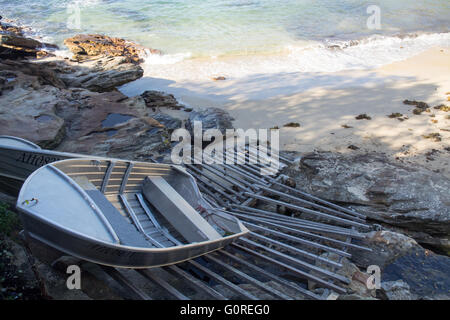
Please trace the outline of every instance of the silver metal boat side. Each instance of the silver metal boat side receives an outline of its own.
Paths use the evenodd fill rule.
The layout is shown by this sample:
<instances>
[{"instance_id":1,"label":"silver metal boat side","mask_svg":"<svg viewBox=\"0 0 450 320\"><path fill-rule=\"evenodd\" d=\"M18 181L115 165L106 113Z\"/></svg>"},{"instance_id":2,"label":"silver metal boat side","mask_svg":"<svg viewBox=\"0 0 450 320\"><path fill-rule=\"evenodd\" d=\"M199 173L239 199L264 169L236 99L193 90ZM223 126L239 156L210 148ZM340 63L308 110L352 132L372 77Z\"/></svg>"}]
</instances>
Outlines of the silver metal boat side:
<instances>
[{"instance_id":1,"label":"silver metal boat side","mask_svg":"<svg viewBox=\"0 0 450 320\"><path fill-rule=\"evenodd\" d=\"M17 208L21 214L25 230L29 236L70 255L100 264L118 267L144 268L168 265L188 260L225 247L239 237L248 233L246 227L236 218L228 214L217 212L203 199L193 177L183 169L172 165L158 164L109 159L92 158L63 160L48 164L32 173L26 180L20 192L17 202ZM161 213L157 208L162 195L154 194L150 191L143 193L143 186L148 177L158 177L166 182L171 191L163 195L165 203L176 202L180 214L187 210L192 215L198 214L205 223L217 233L217 237L203 241L193 242L188 240L182 235L183 231L169 222L171 212Z\"/></svg>"}]
</instances>

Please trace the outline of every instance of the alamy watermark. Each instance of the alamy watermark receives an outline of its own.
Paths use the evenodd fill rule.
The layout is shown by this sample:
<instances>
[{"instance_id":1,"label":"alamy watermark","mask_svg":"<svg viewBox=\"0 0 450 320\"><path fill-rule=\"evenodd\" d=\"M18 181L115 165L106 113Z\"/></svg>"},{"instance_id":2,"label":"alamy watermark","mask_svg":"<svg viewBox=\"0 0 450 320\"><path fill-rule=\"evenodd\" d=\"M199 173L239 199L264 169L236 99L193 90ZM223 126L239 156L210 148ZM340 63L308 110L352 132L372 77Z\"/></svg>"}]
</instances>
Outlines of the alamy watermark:
<instances>
[{"instance_id":1,"label":"alamy watermark","mask_svg":"<svg viewBox=\"0 0 450 320\"><path fill-rule=\"evenodd\" d=\"M75 265L71 265L67 267L66 273L71 275L67 278L66 285L69 290L76 290L74 289L80 290L81 288L81 270L79 266Z\"/></svg>"},{"instance_id":2,"label":"alamy watermark","mask_svg":"<svg viewBox=\"0 0 450 320\"><path fill-rule=\"evenodd\" d=\"M66 25L68 29L72 29L81 30L81 8L87 4L83 1L79 0L75 0L68 3L66 9L68 16ZM371 30L381 30L381 8L377 5L370 5L366 8L366 12L369 16L366 22L367 28ZM245 48L245 53L248 54L248 50L249 49Z\"/></svg>"},{"instance_id":3,"label":"alamy watermark","mask_svg":"<svg viewBox=\"0 0 450 320\"><path fill-rule=\"evenodd\" d=\"M377 265L369 265L367 268L366 272L369 276L366 281L365 285L368 290L377 290L381 289L381 270L379 266ZM326 299L329 300L336 300L339 298L339 294L335 292L331 292Z\"/></svg>"},{"instance_id":4,"label":"alamy watermark","mask_svg":"<svg viewBox=\"0 0 450 320\"><path fill-rule=\"evenodd\" d=\"M81 29L81 9L82 3L80 0L76 0L71 2L67 4L66 11L68 15L67 21L66 25L68 29L72 29L79 30Z\"/></svg>"},{"instance_id":5,"label":"alamy watermark","mask_svg":"<svg viewBox=\"0 0 450 320\"><path fill-rule=\"evenodd\" d=\"M381 28L381 10L379 6L375 5L371 5L367 7L366 12L370 15L368 19L366 24L368 29L373 30L380 30Z\"/></svg>"},{"instance_id":6,"label":"alamy watermark","mask_svg":"<svg viewBox=\"0 0 450 320\"><path fill-rule=\"evenodd\" d=\"M279 169L279 129L226 129L224 133L218 129L208 129L204 131L202 122L194 120L193 131L181 128L176 130L172 133L171 140L179 143L172 148L171 159L173 164L225 164L229 165L242 164L257 164L261 166L260 175L272 175L277 173Z\"/></svg>"},{"instance_id":7,"label":"alamy watermark","mask_svg":"<svg viewBox=\"0 0 450 320\"><path fill-rule=\"evenodd\" d=\"M381 287L381 270L379 266L377 265L369 265L367 269L367 273L370 274L366 282L366 287L370 290L376 289L380 289Z\"/></svg>"}]
</instances>

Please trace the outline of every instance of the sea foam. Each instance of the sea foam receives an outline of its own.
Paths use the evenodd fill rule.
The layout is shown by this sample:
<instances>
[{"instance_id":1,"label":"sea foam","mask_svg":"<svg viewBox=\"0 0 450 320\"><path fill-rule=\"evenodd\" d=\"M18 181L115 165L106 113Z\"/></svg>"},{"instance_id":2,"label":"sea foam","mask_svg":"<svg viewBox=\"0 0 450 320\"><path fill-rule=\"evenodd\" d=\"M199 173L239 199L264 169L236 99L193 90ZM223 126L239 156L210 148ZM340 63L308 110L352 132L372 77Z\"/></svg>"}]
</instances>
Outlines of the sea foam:
<instances>
[{"instance_id":1,"label":"sea foam","mask_svg":"<svg viewBox=\"0 0 450 320\"><path fill-rule=\"evenodd\" d=\"M147 56L144 68L148 76L176 80L203 80L218 76L223 76L227 78L239 78L262 74L300 72L336 72L344 70L371 69L397 61L406 59L422 52L432 47L450 47L450 33L434 33L432 34L411 34L400 36L381 36L377 35L359 40L345 41L305 41L289 44L274 54L255 54L201 58L195 58L189 53L184 53L164 55L151 55Z\"/></svg>"}]
</instances>

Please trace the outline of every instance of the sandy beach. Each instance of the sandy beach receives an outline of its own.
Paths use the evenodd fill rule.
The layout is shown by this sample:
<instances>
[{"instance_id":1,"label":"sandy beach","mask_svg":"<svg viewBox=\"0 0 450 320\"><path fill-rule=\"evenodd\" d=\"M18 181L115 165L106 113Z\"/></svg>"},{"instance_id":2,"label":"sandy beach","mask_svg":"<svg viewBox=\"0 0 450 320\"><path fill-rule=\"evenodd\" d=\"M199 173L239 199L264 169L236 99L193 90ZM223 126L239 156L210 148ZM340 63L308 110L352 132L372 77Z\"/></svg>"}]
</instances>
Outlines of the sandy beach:
<instances>
[{"instance_id":1,"label":"sandy beach","mask_svg":"<svg viewBox=\"0 0 450 320\"><path fill-rule=\"evenodd\" d=\"M434 106L447 103L447 93L450 89L450 49L435 47L408 59L371 70L354 70L331 73L302 73L298 72L255 75L236 79L228 78L224 81L200 80L172 80L146 76L121 88L122 92L130 96L141 93L144 89L150 87L174 94L179 100L195 108L209 107L213 106L225 109L235 118L234 124L236 128L280 128L280 148L284 150L306 152L314 150L346 152L381 152L400 161L407 161L424 165L449 177L449 151L450 121L447 116L449 112L433 109ZM422 101L429 104L431 112L424 112L420 115L415 115L411 112L416 106L403 104L404 99ZM439 133L442 141L436 141L422 137L432 133ZM366 113L372 120L356 120L355 116ZM282 127L289 122L300 123L300 128ZM401 113L403 121L387 116L393 113ZM360 148L356 150L348 149L351 145Z\"/></svg>"}]
</instances>

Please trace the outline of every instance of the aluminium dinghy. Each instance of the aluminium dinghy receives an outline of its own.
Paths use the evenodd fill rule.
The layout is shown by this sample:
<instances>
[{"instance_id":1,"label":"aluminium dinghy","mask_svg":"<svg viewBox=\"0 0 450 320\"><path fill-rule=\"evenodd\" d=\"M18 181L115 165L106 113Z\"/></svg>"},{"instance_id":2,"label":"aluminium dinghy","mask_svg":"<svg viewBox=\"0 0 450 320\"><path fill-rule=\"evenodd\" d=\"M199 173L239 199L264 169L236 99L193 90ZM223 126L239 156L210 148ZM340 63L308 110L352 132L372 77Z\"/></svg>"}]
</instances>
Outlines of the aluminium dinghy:
<instances>
[{"instance_id":1,"label":"aluminium dinghy","mask_svg":"<svg viewBox=\"0 0 450 320\"><path fill-rule=\"evenodd\" d=\"M17 202L17 206L24 224L25 231L28 236L68 254L93 262L116 267L143 268L173 264L200 256L221 248L248 232L241 222L232 216L215 211L202 196L193 177L179 166L108 159L94 159L72 159L59 161L43 166L30 175L22 187Z\"/></svg>"}]
</instances>

